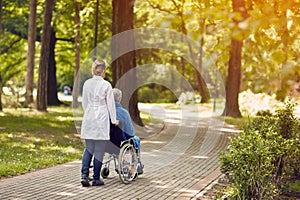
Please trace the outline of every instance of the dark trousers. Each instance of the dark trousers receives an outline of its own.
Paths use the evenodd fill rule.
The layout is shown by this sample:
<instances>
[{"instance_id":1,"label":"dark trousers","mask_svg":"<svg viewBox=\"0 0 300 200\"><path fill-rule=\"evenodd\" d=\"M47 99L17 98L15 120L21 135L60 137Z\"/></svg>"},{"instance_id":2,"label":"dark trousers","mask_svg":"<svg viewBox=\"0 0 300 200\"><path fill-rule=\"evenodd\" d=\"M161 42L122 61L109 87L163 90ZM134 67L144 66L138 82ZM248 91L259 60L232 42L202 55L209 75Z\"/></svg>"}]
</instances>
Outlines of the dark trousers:
<instances>
[{"instance_id":1,"label":"dark trousers","mask_svg":"<svg viewBox=\"0 0 300 200\"><path fill-rule=\"evenodd\" d=\"M91 161L94 154L93 167L93 179L95 180L99 180L100 178L100 172L102 167L103 157L105 152L107 141L105 140L92 140L86 139L85 142L85 149L82 158L82 170L81 168L82 177L88 177L89 175L89 170L91 162Z\"/></svg>"}]
</instances>

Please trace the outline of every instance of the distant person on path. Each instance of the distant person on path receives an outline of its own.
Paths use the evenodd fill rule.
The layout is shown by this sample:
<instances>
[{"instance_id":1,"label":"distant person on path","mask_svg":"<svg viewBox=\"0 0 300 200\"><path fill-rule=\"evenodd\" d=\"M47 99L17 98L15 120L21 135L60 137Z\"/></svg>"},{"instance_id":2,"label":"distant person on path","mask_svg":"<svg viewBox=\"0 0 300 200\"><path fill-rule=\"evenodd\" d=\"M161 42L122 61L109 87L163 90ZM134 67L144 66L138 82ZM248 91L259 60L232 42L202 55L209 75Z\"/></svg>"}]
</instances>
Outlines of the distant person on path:
<instances>
[{"instance_id":1,"label":"distant person on path","mask_svg":"<svg viewBox=\"0 0 300 200\"><path fill-rule=\"evenodd\" d=\"M143 167L145 167L141 164L140 155L140 138L134 135L134 128L132 123L131 118L127 110L125 108L124 109L120 103L122 99L122 91L116 88L113 88L113 93L115 101L117 119L119 123L119 125L117 126L111 127L111 141L116 145L119 147L120 145L121 140L127 140L131 138L134 140L135 144L138 149L138 163L139 163L137 171L138 174L143 174ZM123 135L121 136L116 136L116 133Z\"/></svg>"},{"instance_id":2,"label":"distant person on path","mask_svg":"<svg viewBox=\"0 0 300 200\"><path fill-rule=\"evenodd\" d=\"M111 123L117 125L115 103L111 85L108 81L104 80L106 70L106 66L104 61L100 60L95 60L92 66L92 71L93 77L85 81L83 86L82 101L82 105L84 113L81 129L81 138L85 140L85 149L83 153L82 162L82 167L81 172L82 176L81 183L83 187L90 186L89 179L89 170L91 161L94 154L93 169L93 179L92 186L97 186L104 185L104 182L100 178L100 173L102 166L103 158L107 142L110 138L110 120L111 118Z\"/></svg>"},{"instance_id":3,"label":"distant person on path","mask_svg":"<svg viewBox=\"0 0 300 200\"><path fill-rule=\"evenodd\" d=\"M72 94L71 87L67 85L66 84L63 88L64 95L67 96Z\"/></svg>"}]
</instances>

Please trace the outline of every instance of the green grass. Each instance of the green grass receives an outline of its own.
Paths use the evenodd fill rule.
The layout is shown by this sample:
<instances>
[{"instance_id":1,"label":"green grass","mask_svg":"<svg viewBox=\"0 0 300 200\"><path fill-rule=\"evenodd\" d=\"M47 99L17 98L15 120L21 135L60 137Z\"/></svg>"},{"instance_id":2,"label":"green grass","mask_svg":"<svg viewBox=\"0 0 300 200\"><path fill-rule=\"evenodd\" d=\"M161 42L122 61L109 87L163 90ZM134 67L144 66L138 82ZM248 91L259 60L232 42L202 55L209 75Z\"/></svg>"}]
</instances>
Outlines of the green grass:
<instances>
[{"instance_id":1,"label":"green grass","mask_svg":"<svg viewBox=\"0 0 300 200\"><path fill-rule=\"evenodd\" d=\"M226 123L232 125L236 126L240 129L243 130L248 127L248 126L252 120L254 118L252 117L245 117L239 118L225 117L217 116L216 118L218 119L225 120Z\"/></svg>"},{"instance_id":2,"label":"green grass","mask_svg":"<svg viewBox=\"0 0 300 200\"><path fill-rule=\"evenodd\" d=\"M181 108L181 106L177 104L173 103L169 103L167 104L163 104L163 107L167 109L178 110L182 109Z\"/></svg>"},{"instance_id":3,"label":"green grass","mask_svg":"<svg viewBox=\"0 0 300 200\"><path fill-rule=\"evenodd\" d=\"M163 123L163 119L156 118L151 115L151 114L146 112L140 111L140 116L144 124L149 124L153 123L151 124Z\"/></svg>"},{"instance_id":4,"label":"green grass","mask_svg":"<svg viewBox=\"0 0 300 200\"><path fill-rule=\"evenodd\" d=\"M80 159L83 151L83 145L77 132L74 125L72 109L69 107L60 106L62 107L49 107L47 113L45 113L34 111L30 111L27 109L5 109L3 113L0 113L0 139L1 143L0 150L0 178L25 173L36 169L43 168L78 159Z\"/></svg>"},{"instance_id":5,"label":"green grass","mask_svg":"<svg viewBox=\"0 0 300 200\"><path fill-rule=\"evenodd\" d=\"M240 129L244 129L247 128L247 127L250 123L252 119L252 117L248 118L250 117L235 118L229 117L225 117L225 122L229 124L234 125L240 128Z\"/></svg>"}]
</instances>

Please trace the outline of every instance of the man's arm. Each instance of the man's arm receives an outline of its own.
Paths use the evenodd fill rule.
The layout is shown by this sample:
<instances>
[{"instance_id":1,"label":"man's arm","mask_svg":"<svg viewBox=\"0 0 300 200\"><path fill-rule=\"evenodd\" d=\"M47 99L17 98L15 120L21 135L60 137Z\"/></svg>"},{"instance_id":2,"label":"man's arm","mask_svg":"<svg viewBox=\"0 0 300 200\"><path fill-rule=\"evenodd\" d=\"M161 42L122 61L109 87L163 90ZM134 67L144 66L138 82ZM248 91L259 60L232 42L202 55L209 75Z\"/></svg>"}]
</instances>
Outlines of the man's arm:
<instances>
[{"instance_id":1,"label":"man's arm","mask_svg":"<svg viewBox=\"0 0 300 200\"><path fill-rule=\"evenodd\" d=\"M123 124L124 130L123 130L129 137L133 137L134 135L134 128L132 122L132 121L129 114L127 110L124 109L124 119L125 117Z\"/></svg>"}]
</instances>

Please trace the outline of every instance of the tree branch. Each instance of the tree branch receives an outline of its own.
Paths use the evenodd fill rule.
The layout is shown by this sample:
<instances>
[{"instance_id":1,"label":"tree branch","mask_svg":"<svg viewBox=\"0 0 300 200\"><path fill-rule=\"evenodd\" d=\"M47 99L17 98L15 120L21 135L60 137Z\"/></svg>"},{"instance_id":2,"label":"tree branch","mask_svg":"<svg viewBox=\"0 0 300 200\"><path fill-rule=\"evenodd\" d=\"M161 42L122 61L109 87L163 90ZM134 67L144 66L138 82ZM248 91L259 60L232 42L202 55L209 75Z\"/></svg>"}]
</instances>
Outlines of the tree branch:
<instances>
[{"instance_id":1,"label":"tree branch","mask_svg":"<svg viewBox=\"0 0 300 200\"><path fill-rule=\"evenodd\" d=\"M74 43L75 42L75 38L56 38L56 40L63 41L70 42Z\"/></svg>"},{"instance_id":2,"label":"tree branch","mask_svg":"<svg viewBox=\"0 0 300 200\"><path fill-rule=\"evenodd\" d=\"M163 8L161 6L156 4L157 5L152 4L149 0L147 0L148 4L154 9L156 9L160 11L165 12L169 14L175 14L170 11L175 11L171 9L172 10Z\"/></svg>"},{"instance_id":3,"label":"tree branch","mask_svg":"<svg viewBox=\"0 0 300 200\"><path fill-rule=\"evenodd\" d=\"M25 39L27 40L28 38L27 32L26 34L16 30L14 28L6 27L5 28L5 24L3 24L6 31L20 37L20 38ZM75 38L56 38L56 40L65 41L74 43L75 42ZM36 41L41 42L41 35L39 34L37 34L36 39ZM37 33L39 33L39 30L37 30Z\"/></svg>"},{"instance_id":4,"label":"tree branch","mask_svg":"<svg viewBox=\"0 0 300 200\"><path fill-rule=\"evenodd\" d=\"M7 48L2 49L0 52L0 54L7 53L10 49L11 48L12 48L14 44L18 43L22 38L19 38L13 42L8 46L5 47Z\"/></svg>"}]
</instances>

